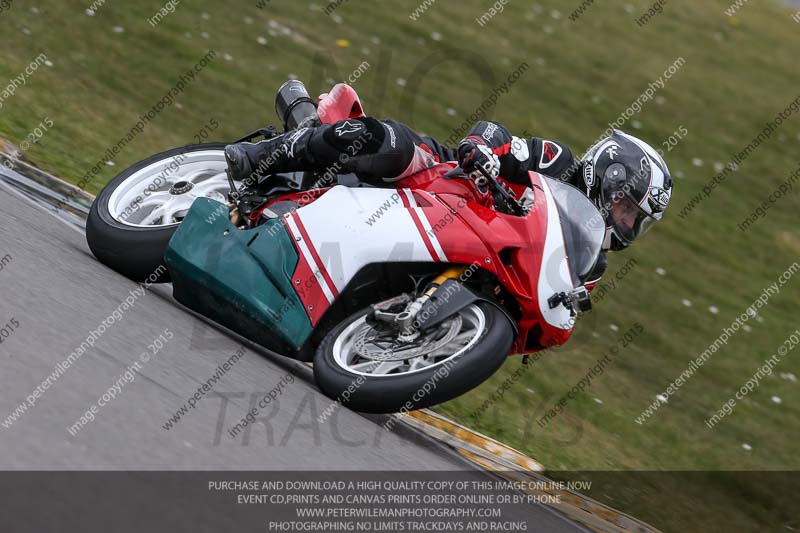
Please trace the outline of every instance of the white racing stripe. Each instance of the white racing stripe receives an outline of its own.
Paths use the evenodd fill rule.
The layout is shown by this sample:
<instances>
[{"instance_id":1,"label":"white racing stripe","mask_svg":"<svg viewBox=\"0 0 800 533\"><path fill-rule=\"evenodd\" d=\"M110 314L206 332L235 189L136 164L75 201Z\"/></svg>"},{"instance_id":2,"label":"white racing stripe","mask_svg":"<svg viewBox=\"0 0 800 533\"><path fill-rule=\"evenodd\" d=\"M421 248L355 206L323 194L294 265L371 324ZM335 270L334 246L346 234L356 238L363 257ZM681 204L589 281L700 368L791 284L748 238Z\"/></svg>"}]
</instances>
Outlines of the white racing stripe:
<instances>
[{"instance_id":1,"label":"white racing stripe","mask_svg":"<svg viewBox=\"0 0 800 533\"><path fill-rule=\"evenodd\" d=\"M341 292L355 275L365 266L372 263L401 262L432 262L436 260L430 254L421 233L408 210L402 202L401 192L393 189L353 188L336 185L314 202L297 210L296 213L321 261L337 290Z\"/></svg>"},{"instance_id":2,"label":"white racing stripe","mask_svg":"<svg viewBox=\"0 0 800 533\"><path fill-rule=\"evenodd\" d=\"M425 234L430 241L438 257L439 261L446 262L447 258L443 249L430 223L425 214L424 210L418 206L413 195L413 192L409 189L402 189L402 193L408 198L410 208L414 210L418 217L423 227Z\"/></svg>"},{"instance_id":3,"label":"white racing stripe","mask_svg":"<svg viewBox=\"0 0 800 533\"><path fill-rule=\"evenodd\" d=\"M293 217L289 216L284 218L307 263L308 263L326 298L330 305L335 300L334 295L321 271L321 268L314 258L309 248L309 244L302 238L302 234L299 229Z\"/></svg>"}]
</instances>

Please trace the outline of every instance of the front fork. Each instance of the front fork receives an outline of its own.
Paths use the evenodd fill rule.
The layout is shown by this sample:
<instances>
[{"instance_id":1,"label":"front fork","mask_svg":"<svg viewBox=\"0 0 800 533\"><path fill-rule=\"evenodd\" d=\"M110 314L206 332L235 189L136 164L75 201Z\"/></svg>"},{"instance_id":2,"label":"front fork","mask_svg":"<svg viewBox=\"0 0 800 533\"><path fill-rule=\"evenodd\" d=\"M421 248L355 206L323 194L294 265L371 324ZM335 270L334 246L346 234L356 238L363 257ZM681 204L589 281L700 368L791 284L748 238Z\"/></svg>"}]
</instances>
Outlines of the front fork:
<instances>
[{"instance_id":1,"label":"front fork","mask_svg":"<svg viewBox=\"0 0 800 533\"><path fill-rule=\"evenodd\" d=\"M400 336L400 340L412 340L418 333L414 327L414 323L417 315L421 309L430 299L443 283L450 279L459 279L468 268L463 266L458 266L449 268L433 280L430 286L423 294L408 305L405 310L397 315L396 319L401 332Z\"/></svg>"}]
</instances>

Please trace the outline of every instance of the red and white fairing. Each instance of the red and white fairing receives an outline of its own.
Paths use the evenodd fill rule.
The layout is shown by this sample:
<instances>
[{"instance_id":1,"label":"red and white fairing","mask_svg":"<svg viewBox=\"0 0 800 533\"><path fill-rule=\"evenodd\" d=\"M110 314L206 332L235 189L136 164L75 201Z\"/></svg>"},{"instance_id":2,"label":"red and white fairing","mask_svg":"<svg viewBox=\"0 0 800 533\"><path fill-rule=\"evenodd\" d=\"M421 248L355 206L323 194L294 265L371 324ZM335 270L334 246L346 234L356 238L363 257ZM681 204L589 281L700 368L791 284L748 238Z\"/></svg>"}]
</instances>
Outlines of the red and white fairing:
<instances>
[{"instance_id":1,"label":"red and white fairing","mask_svg":"<svg viewBox=\"0 0 800 533\"><path fill-rule=\"evenodd\" d=\"M555 202L546 180L536 173L531 173L535 201L532 210L524 217L502 214L491 208L491 199L479 194L470 180L448 180L441 177L452 165L440 165L400 181L396 189L333 187L319 193L316 199L284 217L284 224L293 239L299 255L299 261L293 277L298 294L314 326L361 269L370 264L396 262L436 262L478 266L495 274L499 282L518 302L521 312L517 319L518 335L512 353L529 352L564 343L571 335L573 323L569 312L563 305L550 309L548 299L555 294L573 290L562 229Z\"/></svg>"}]
</instances>

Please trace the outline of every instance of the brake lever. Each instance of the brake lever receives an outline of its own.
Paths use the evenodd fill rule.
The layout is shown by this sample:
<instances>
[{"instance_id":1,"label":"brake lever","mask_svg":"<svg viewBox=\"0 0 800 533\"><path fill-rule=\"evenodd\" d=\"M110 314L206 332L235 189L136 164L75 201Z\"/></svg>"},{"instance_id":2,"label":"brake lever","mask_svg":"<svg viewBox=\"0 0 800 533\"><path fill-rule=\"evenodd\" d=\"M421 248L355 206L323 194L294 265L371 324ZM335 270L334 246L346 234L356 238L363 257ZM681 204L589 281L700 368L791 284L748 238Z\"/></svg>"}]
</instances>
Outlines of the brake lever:
<instances>
[{"instance_id":1,"label":"brake lever","mask_svg":"<svg viewBox=\"0 0 800 533\"><path fill-rule=\"evenodd\" d=\"M264 137L265 141L275 137L279 135L278 130L273 126L268 126L265 128L261 128L252 132L241 138L235 141L233 143L250 142L254 141L257 137Z\"/></svg>"},{"instance_id":2,"label":"brake lever","mask_svg":"<svg viewBox=\"0 0 800 533\"><path fill-rule=\"evenodd\" d=\"M444 174L443 177L446 179L455 179L459 178L464 179L469 179L469 175L459 166L456 167Z\"/></svg>"},{"instance_id":3,"label":"brake lever","mask_svg":"<svg viewBox=\"0 0 800 533\"><path fill-rule=\"evenodd\" d=\"M527 213L524 207L519 202L507 186L505 185L489 173L486 169L479 165L476 167L486 180L491 184L493 188L501 197L514 214L518 216L525 216Z\"/></svg>"}]
</instances>

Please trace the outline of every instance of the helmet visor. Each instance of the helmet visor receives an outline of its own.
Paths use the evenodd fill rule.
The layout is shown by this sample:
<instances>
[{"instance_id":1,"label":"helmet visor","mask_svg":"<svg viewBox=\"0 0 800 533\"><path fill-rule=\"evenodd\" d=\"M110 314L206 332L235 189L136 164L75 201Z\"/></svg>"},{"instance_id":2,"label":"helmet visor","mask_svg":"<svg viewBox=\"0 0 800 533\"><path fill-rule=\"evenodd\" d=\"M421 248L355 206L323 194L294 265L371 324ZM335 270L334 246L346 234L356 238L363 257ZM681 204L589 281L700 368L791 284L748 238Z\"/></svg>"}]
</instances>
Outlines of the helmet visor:
<instances>
[{"instance_id":1,"label":"helmet visor","mask_svg":"<svg viewBox=\"0 0 800 533\"><path fill-rule=\"evenodd\" d=\"M626 195L619 195L612 199L606 222L614 231L619 238L627 243L631 243L648 231L656 221L656 220L645 212L639 205Z\"/></svg>"},{"instance_id":2,"label":"helmet visor","mask_svg":"<svg viewBox=\"0 0 800 533\"><path fill-rule=\"evenodd\" d=\"M606 217L606 225L612 229L619 239L626 244L630 244L647 231L655 220L639 205L647 197L647 188L649 184L649 176L647 172L629 172L625 165L618 162L610 164L605 173L601 187L601 196Z\"/></svg>"}]
</instances>

